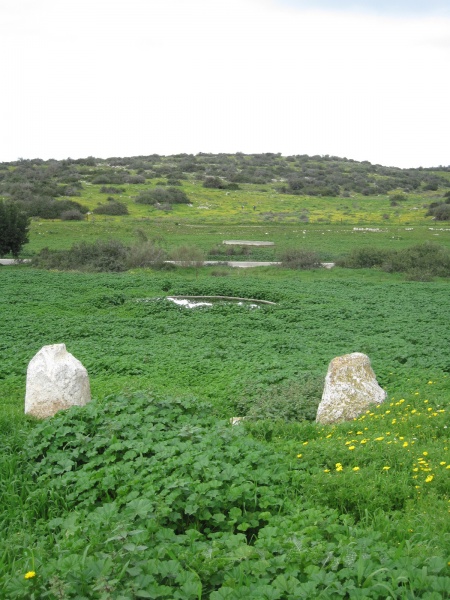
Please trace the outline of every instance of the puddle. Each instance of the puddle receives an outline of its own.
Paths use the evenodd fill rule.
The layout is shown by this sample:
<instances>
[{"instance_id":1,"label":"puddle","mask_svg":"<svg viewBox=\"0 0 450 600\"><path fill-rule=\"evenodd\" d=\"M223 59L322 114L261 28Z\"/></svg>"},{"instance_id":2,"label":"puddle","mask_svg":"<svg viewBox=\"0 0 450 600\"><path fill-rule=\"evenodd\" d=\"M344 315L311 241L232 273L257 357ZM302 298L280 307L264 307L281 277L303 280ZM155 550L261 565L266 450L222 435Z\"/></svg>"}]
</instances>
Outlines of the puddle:
<instances>
[{"instance_id":1,"label":"puddle","mask_svg":"<svg viewBox=\"0 0 450 600\"><path fill-rule=\"evenodd\" d=\"M264 305L276 305L276 303L270 301L236 297L222 296L168 296L164 298L159 297L147 298L139 298L135 299L135 302L144 303L167 300L179 306L187 308L208 307L218 303L234 304L240 306L247 307L251 309L257 309Z\"/></svg>"},{"instance_id":2,"label":"puddle","mask_svg":"<svg viewBox=\"0 0 450 600\"><path fill-rule=\"evenodd\" d=\"M250 308L260 308L259 304L249 300L229 298L225 299L221 297L208 297L207 300L201 297L167 297L166 299L180 306L188 308L194 308L202 306L211 306L215 303L221 302L221 303L225 302L231 304L235 304L241 306L246 306Z\"/></svg>"},{"instance_id":3,"label":"puddle","mask_svg":"<svg viewBox=\"0 0 450 600\"><path fill-rule=\"evenodd\" d=\"M185 298L181 298L167 297L167 301L168 300L180 306L183 306L187 308L195 308L201 306L211 306L214 304L211 302L204 302L197 300L190 300Z\"/></svg>"}]
</instances>

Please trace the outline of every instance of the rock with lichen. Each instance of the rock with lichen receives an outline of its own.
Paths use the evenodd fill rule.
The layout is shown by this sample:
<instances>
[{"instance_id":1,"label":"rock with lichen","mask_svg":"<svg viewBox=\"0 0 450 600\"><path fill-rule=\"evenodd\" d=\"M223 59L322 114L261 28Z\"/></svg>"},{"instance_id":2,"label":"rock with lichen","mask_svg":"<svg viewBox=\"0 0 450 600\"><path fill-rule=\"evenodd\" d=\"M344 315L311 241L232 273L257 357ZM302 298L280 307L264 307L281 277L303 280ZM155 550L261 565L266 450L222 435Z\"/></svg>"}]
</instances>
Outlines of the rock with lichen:
<instances>
[{"instance_id":1,"label":"rock with lichen","mask_svg":"<svg viewBox=\"0 0 450 600\"><path fill-rule=\"evenodd\" d=\"M322 399L317 410L316 423L331 424L352 420L367 411L371 404L381 404L386 398L387 394L378 384L368 356L362 353L354 353L334 358L330 363L326 377Z\"/></svg>"}]
</instances>

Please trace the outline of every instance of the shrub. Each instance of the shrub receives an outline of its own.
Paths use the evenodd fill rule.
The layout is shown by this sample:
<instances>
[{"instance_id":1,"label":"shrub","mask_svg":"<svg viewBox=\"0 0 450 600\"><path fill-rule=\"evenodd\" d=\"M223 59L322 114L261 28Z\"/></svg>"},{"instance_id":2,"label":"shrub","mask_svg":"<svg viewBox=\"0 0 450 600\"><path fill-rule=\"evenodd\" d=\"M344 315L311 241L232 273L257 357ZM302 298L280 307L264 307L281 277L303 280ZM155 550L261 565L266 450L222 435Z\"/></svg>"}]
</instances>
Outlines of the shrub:
<instances>
[{"instance_id":1,"label":"shrub","mask_svg":"<svg viewBox=\"0 0 450 600\"><path fill-rule=\"evenodd\" d=\"M303 249L292 248L285 251L280 257L282 267L286 268L304 270L316 269L321 267L321 263L318 255L316 252Z\"/></svg>"},{"instance_id":2,"label":"shrub","mask_svg":"<svg viewBox=\"0 0 450 600\"><path fill-rule=\"evenodd\" d=\"M349 255L336 261L337 266L349 268L364 268L381 267L389 255L389 252L385 250L371 247L365 248L353 249Z\"/></svg>"},{"instance_id":3,"label":"shrub","mask_svg":"<svg viewBox=\"0 0 450 600\"><path fill-rule=\"evenodd\" d=\"M203 183L203 187L208 188L219 189L223 189L227 188L227 185L225 181L219 177L213 176L206 176L204 179Z\"/></svg>"},{"instance_id":4,"label":"shrub","mask_svg":"<svg viewBox=\"0 0 450 600\"><path fill-rule=\"evenodd\" d=\"M165 267L167 256L167 252L158 244L152 241L144 241L135 245L134 245L127 251L126 264L128 268L136 268L151 267L157 269L162 269Z\"/></svg>"},{"instance_id":5,"label":"shrub","mask_svg":"<svg viewBox=\"0 0 450 600\"><path fill-rule=\"evenodd\" d=\"M70 209L72 210L63 211L60 216L60 219L66 221L80 221L84 219L86 217L77 209Z\"/></svg>"},{"instance_id":6,"label":"shrub","mask_svg":"<svg viewBox=\"0 0 450 600\"><path fill-rule=\"evenodd\" d=\"M19 204L22 210L30 217L39 217L45 219L54 219L61 218L61 213L72 210L78 210L79 212L84 214L88 212L88 209L77 202L70 200L55 200L54 198L42 196L30 196L25 200L21 200Z\"/></svg>"},{"instance_id":7,"label":"shrub","mask_svg":"<svg viewBox=\"0 0 450 600\"><path fill-rule=\"evenodd\" d=\"M151 189L142 191L135 199L135 203L152 205L161 204L171 204L190 203L189 199L185 192L175 187L158 187Z\"/></svg>"},{"instance_id":8,"label":"shrub","mask_svg":"<svg viewBox=\"0 0 450 600\"><path fill-rule=\"evenodd\" d=\"M92 243L82 242L73 245L70 250L57 251L46 248L42 249L40 253L32 259L32 265L39 268L66 270L75 270L96 272L107 271L117 272L126 270L126 265L127 249L122 243L116 240L98 240Z\"/></svg>"},{"instance_id":9,"label":"shrub","mask_svg":"<svg viewBox=\"0 0 450 600\"><path fill-rule=\"evenodd\" d=\"M101 194L102 193L109 194L119 194L123 192L124 190L124 188L119 188L112 186L107 186L103 185L100 189Z\"/></svg>"},{"instance_id":10,"label":"shrub","mask_svg":"<svg viewBox=\"0 0 450 600\"><path fill-rule=\"evenodd\" d=\"M28 235L30 220L28 216L23 212L18 204L10 202L4 202L0 199L0 256L9 252L15 257L17 257L22 248L28 241Z\"/></svg>"},{"instance_id":11,"label":"shrub","mask_svg":"<svg viewBox=\"0 0 450 600\"><path fill-rule=\"evenodd\" d=\"M394 272L407 273L410 280L429 281L433 276L450 277L450 250L430 242L397 251L391 251L375 248L354 249L349 255L336 261L337 266L349 268L365 268L378 267L387 272Z\"/></svg>"},{"instance_id":12,"label":"shrub","mask_svg":"<svg viewBox=\"0 0 450 600\"><path fill-rule=\"evenodd\" d=\"M126 183L133 184L141 184L145 183L145 177L141 175L131 175L126 178Z\"/></svg>"},{"instance_id":13,"label":"shrub","mask_svg":"<svg viewBox=\"0 0 450 600\"><path fill-rule=\"evenodd\" d=\"M426 214L426 216L433 216L436 220L441 221L446 221L450 220L450 205L445 202L440 203L436 203L435 206L431 205Z\"/></svg>"},{"instance_id":14,"label":"shrub","mask_svg":"<svg viewBox=\"0 0 450 600\"><path fill-rule=\"evenodd\" d=\"M183 267L195 267L197 268L203 265L205 258L204 252L196 246L190 245L183 245L174 249L170 254L170 258L178 263Z\"/></svg>"},{"instance_id":15,"label":"shrub","mask_svg":"<svg viewBox=\"0 0 450 600\"><path fill-rule=\"evenodd\" d=\"M127 206L124 203L118 202L113 199L111 201L108 197L108 204L101 204L92 211L96 214L113 215L128 215L129 213Z\"/></svg>"},{"instance_id":16,"label":"shrub","mask_svg":"<svg viewBox=\"0 0 450 600\"><path fill-rule=\"evenodd\" d=\"M254 383L248 384L244 394L236 401L236 407L239 415L249 417L253 419L266 419L290 421L315 421L318 406L320 402L324 385L324 378L303 372L297 381L287 381L269 387Z\"/></svg>"},{"instance_id":17,"label":"shrub","mask_svg":"<svg viewBox=\"0 0 450 600\"><path fill-rule=\"evenodd\" d=\"M398 193L391 196L390 195L391 203L394 202L398 203L399 202L403 202L408 200L408 197L404 194Z\"/></svg>"},{"instance_id":18,"label":"shrub","mask_svg":"<svg viewBox=\"0 0 450 600\"><path fill-rule=\"evenodd\" d=\"M417 245L398 251L393 251L388 254L382 266L383 270L390 272L408 272L413 279L424 281L433 276L450 277L450 251L447 249L436 244L430 242Z\"/></svg>"}]
</instances>

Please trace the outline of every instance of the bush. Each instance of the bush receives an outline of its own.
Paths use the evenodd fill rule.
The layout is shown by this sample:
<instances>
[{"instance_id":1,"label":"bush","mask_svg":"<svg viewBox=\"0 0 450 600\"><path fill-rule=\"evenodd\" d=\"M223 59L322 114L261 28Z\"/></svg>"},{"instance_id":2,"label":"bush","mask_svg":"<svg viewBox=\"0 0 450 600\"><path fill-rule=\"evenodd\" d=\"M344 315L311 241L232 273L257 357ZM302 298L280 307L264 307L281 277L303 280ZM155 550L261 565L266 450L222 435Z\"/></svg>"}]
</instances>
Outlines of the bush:
<instances>
[{"instance_id":1,"label":"bush","mask_svg":"<svg viewBox=\"0 0 450 600\"><path fill-rule=\"evenodd\" d=\"M404 272L409 274L409 276L415 280L425 281L434 276L450 277L450 250L433 243L424 243L407 248L403 250L389 252L382 266L383 270L390 272Z\"/></svg>"},{"instance_id":2,"label":"bush","mask_svg":"<svg viewBox=\"0 0 450 600\"><path fill-rule=\"evenodd\" d=\"M63 211L60 216L60 219L66 221L80 221L84 219L86 217L77 209L70 209L72 210Z\"/></svg>"},{"instance_id":3,"label":"bush","mask_svg":"<svg viewBox=\"0 0 450 600\"><path fill-rule=\"evenodd\" d=\"M126 262L127 268L138 268L149 267L160 270L166 267L167 253L163 248L153 241L145 241L131 247L127 253Z\"/></svg>"},{"instance_id":4,"label":"bush","mask_svg":"<svg viewBox=\"0 0 450 600\"><path fill-rule=\"evenodd\" d=\"M124 192L124 188L119 188L111 186L103 186L100 188L100 192L102 193L109 194L119 194L123 192Z\"/></svg>"},{"instance_id":5,"label":"bush","mask_svg":"<svg viewBox=\"0 0 450 600\"><path fill-rule=\"evenodd\" d=\"M218 189L226 189L227 185L225 181L219 177L211 176L206 176L204 179L203 183L203 187L207 188Z\"/></svg>"},{"instance_id":6,"label":"bush","mask_svg":"<svg viewBox=\"0 0 450 600\"><path fill-rule=\"evenodd\" d=\"M153 205L160 204L171 204L190 203L189 199L185 192L175 187L159 187L143 191L135 198L135 202L141 204Z\"/></svg>"},{"instance_id":7,"label":"bush","mask_svg":"<svg viewBox=\"0 0 450 600\"><path fill-rule=\"evenodd\" d=\"M29 218L20 208L18 204L10 202L4 202L0 199L0 256L4 254L10 253L16 258L24 245L28 242L28 234L30 222Z\"/></svg>"},{"instance_id":8,"label":"bush","mask_svg":"<svg viewBox=\"0 0 450 600\"><path fill-rule=\"evenodd\" d=\"M322 396L324 384L324 378L318 377L309 373L303 373L300 380L283 382L269 387L253 383L247 386L247 390L237 401L236 406L239 415L249 417L253 419L268 419L290 421L315 421L318 406Z\"/></svg>"},{"instance_id":9,"label":"bush","mask_svg":"<svg viewBox=\"0 0 450 600\"><path fill-rule=\"evenodd\" d=\"M367 268L378 267L387 272L407 273L410 280L429 281L433 276L450 277L450 250L433 243L425 243L397 251L391 251L374 248L355 249L347 256L336 261L337 266L349 268Z\"/></svg>"},{"instance_id":10,"label":"bush","mask_svg":"<svg viewBox=\"0 0 450 600\"><path fill-rule=\"evenodd\" d=\"M126 183L131 184L141 184L145 183L145 177L141 175L131 175L126 178Z\"/></svg>"},{"instance_id":11,"label":"bush","mask_svg":"<svg viewBox=\"0 0 450 600\"><path fill-rule=\"evenodd\" d=\"M75 270L95 272L109 271L114 272L118 272L126 270L127 249L121 242L114 240L102 241L104 240L98 240L92 243L82 242L73 245L70 250L58 251L53 251L46 248L42 249L40 253L32 259L32 265L39 268L66 270Z\"/></svg>"},{"instance_id":12,"label":"bush","mask_svg":"<svg viewBox=\"0 0 450 600\"><path fill-rule=\"evenodd\" d=\"M76 210L84 214L88 212L88 209L77 202L70 200L55 200L54 198L42 196L32 196L24 200L20 201L19 204L22 210L30 217L39 217L43 219L56 219L61 218L61 214L67 211Z\"/></svg>"},{"instance_id":13,"label":"bush","mask_svg":"<svg viewBox=\"0 0 450 600\"><path fill-rule=\"evenodd\" d=\"M302 249L297 249L293 248L285 251L280 257L282 267L292 269L307 270L320 268L322 266L318 255L316 252Z\"/></svg>"},{"instance_id":14,"label":"bush","mask_svg":"<svg viewBox=\"0 0 450 600\"><path fill-rule=\"evenodd\" d=\"M124 203L118 202L113 199L106 204L101 204L93 210L93 213L98 214L110 215L114 216L121 215L128 215L129 213L127 206Z\"/></svg>"},{"instance_id":15,"label":"bush","mask_svg":"<svg viewBox=\"0 0 450 600\"><path fill-rule=\"evenodd\" d=\"M381 267L389 255L388 251L382 249L367 247L368 248L353 249L349 255L336 261L337 266L348 268L364 268Z\"/></svg>"},{"instance_id":16,"label":"bush","mask_svg":"<svg viewBox=\"0 0 450 600\"><path fill-rule=\"evenodd\" d=\"M438 203L431 205L426 214L426 216L433 216L436 220L441 221L446 221L450 220L450 205L445 202L441 202L443 203Z\"/></svg>"},{"instance_id":17,"label":"bush","mask_svg":"<svg viewBox=\"0 0 450 600\"><path fill-rule=\"evenodd\" d=\"M390 195L391 203L394 202L398 203L399 202L403 202L408 200L408 197L404 194L398 193L391 196Z\"/></svg>"},{"instance_id":18,"label":"bush","mask_svg":"<svg viewBox=\"0 0 450 600\"><path fill-rule=\"evenodd\" d=\"M178 263L183 267L195 267L197 268L203 265L205 258L204 252L199 248L195 246L191 245L183 245L176 248L170 253L170 258Z\"/></svg>"}]
</instances>

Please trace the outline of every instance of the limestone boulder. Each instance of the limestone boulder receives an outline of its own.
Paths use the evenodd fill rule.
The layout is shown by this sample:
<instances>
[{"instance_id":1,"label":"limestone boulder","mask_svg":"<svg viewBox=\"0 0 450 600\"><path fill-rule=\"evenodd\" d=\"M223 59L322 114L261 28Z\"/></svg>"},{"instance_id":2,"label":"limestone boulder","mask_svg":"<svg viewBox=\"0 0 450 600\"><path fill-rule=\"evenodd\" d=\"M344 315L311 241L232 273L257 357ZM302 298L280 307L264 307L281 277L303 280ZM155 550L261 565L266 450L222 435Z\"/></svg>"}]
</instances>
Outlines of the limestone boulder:
<instances>
[{"instance_id":1,"label":"limestone boulder","mask_svg":"<svg viewBox=\"0 0 450 600\"><path fill-rule=\"evenodd\" d=\"M33 357L28 366L26 382L25 413L38 418L46 418L52 416L59 411L67 409L73 406L83 406L91 400L90 385L87 371L80 361L67 351L65 344L46 345Z\"/></svg>"},{"instance_id":2,"label":"limestone boulder","mask_svg":"<svg viewBox=\"0 0 450 600\"><path fill-rule=\"evenodd\" d=\"M366 412L372 403L381 404L386 398L387 394L379 385L369 359L364 353L353 353L334 358L330 363L326 377L322 399L317 410L316 422L323 424L332 424L352 420Z\"/></svg>"}]
</instances>

